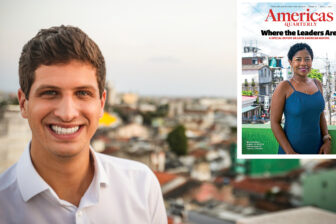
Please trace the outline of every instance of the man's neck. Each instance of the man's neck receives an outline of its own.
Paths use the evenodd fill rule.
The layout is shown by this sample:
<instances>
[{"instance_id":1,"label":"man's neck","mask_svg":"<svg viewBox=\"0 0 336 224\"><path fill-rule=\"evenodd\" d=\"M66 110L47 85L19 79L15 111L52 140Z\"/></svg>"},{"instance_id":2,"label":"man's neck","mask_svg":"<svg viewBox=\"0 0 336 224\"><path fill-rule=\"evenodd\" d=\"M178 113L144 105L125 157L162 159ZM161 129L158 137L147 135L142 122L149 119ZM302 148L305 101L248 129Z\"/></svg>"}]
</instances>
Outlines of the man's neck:
<instances>
[{"instance_id":1,"label":"man's neck","mask_svg":"<svg viewBox=\"0 0 336 224\"><path fill-rule=\"evenodd\" d=\"M81 152L81 153L73 157L69 158L61 158L51 154L46 153L42 150L37 150L32 148L30 153L33 165L39 174L46 182L55 191L59 198L69 202L76 206L78 206L82 197L90 185L92 181L94 174L94 162L91 154L89 149Z\"/></svg>"}]
</instances>

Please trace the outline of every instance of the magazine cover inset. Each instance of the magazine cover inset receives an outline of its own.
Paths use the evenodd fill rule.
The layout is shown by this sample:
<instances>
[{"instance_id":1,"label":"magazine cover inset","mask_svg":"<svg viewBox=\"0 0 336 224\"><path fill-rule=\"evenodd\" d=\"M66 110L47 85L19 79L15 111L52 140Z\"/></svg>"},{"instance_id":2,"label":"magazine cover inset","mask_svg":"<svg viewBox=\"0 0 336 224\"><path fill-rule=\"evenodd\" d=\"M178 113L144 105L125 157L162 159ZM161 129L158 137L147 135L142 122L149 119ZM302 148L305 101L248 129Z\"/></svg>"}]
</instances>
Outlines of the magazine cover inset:
<instances>
[{"instance_id":1,"label":"magazine cover inset","mask_svg":"<svg viewBox=\"0 0 336 224\"><path fill-rule=\"evenodd\" d=\"M238 97L240 102L241 130L241 142L238 153L239 158L279 158L277 157L265 157L261 155L269 155L278 156L279 144L272 131L270 120L272 97L275 89L282 81L291 79L293 75L287 56L288 51L293 44L300 43L305 43L309 45L314 53L311 70L307 77L318 80L322 83L323 95L325 104L324 113L328 126L328 131L332 139L330 155L323 155L332 157L336 152L336 115L335 99L336 95L335 89L336 43L336 4L327 2L247 2L241 1L238 5L238 85ZM285 119L283 115L281 123L283 128Z\"/></svg>"}]
</instances>

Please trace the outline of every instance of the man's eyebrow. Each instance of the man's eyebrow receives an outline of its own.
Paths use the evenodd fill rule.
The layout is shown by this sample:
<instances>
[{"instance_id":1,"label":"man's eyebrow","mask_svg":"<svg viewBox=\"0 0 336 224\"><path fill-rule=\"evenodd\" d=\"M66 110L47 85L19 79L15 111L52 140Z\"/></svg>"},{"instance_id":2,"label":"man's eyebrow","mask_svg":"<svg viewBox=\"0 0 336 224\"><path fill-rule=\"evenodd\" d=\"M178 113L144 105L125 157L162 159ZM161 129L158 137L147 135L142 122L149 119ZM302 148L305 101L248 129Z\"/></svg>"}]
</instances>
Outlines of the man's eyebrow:
<instances>
[{"instance_id":1,"label":"man's eyebrow","mask_svg":"<svg viewBox=\"0 0 336 224\"><path fill-rule=\"evenodd\" d=\"M81 86L74 88L77 89L91 89L95 90L96 88L94 86L90 85L83 85L85 86Z\"/></svg>"},{"instance_id":2,"label":"man's eyebrow","mask_svg":"<svg viewBox=\"0 0 336 224\"><path fill-rule=\"evenodd\" d=\"M57 86L49 85L43 85L39 86L36 90L36 91L40 91L46 89L53 89L60 90L61 88ZM85 85L83 86L79 86L73 89L79 90L77 89L91 89L95 90L96 88L94 86L90 85Z\"/></svg>"},{"instance_id":3,"label":"man's eyebrow","mask_svg":"<svg viewBox=\"0 0 336 224\"><path fill-rule=\"evenodd\" d=\"M40 91L46 89L61 89L59 87L51 85L43 85L39 86L36 90L36 91Z\"/></svg>"}]
</instances>

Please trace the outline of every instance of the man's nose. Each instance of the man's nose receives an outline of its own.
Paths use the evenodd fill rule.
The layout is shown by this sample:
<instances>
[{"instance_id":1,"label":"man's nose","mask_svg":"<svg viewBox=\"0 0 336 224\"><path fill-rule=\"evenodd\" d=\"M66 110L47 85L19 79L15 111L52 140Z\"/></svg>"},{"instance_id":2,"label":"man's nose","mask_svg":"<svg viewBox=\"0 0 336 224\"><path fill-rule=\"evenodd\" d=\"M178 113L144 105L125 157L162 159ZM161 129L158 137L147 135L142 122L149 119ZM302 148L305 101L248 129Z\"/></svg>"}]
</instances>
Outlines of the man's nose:
<instances>
[{"instance_id":1,"label":"man's nose","mask_svg":"<svg viewBox=\"0 0 336 224\"><path fill-rule=\"evenodd\" d=\"M74 120L79 115L78 106L72 96L63 96L60 100L58 104L57 103L56 108L54 112L55 116L59 117L62 121L67 122Z\"/></svg>"}]
</instances>

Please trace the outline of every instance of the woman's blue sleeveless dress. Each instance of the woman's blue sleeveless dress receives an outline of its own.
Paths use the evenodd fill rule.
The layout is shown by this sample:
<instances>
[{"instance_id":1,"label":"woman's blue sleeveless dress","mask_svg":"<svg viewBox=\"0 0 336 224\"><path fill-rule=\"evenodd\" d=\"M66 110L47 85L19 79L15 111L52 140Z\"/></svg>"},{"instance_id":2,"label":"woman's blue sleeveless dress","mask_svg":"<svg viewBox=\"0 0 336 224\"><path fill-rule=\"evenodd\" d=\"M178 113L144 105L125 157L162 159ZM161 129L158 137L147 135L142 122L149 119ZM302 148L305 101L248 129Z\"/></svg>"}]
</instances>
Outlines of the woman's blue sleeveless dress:
<instances>
[{"instance_id":1,"label":"woman's blue sleeveless dress","mask_svg":"<svg viewBox=\"0 0 336 224\"><path fill-rule=\"evenodd\" d=\"M318 91L311 95L302 92L296 91L292 84L287 80L291 87L293 88L294 92L286 99L284 108L285 122L284 131L287 138L294 151L300 154L317 154L319 150L323 143L322 138L322 134L320 128L320 118L321 114L324 110L325 104L322 94L318 87ZM286 154L279 144L279 149L278 154ZM314 81L317 87L315 80Z\"/></svg>"}]
</instances>

